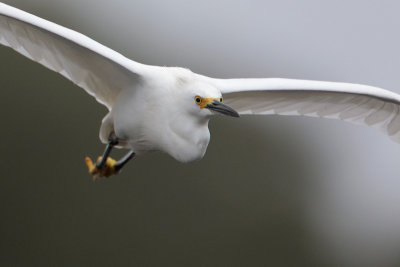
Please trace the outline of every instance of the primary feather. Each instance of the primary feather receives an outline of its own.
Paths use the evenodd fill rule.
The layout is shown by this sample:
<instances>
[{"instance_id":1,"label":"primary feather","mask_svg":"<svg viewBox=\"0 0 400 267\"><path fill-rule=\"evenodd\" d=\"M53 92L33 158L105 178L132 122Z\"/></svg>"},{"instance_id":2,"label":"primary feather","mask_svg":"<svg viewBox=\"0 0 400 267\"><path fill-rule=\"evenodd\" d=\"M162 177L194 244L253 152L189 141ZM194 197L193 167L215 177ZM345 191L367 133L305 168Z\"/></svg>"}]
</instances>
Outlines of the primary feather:
<instances>
[{"instance_id":1,"label":"primary feather","mask_svg":"<svg viewBox=\"0 0 400 267\"><path fill-rule=\"evenodd\" d=\"M365 85L346 83L329 82L289 79L272 78L258 79L214 79L203 76L203 79L220 89L224 96L225 102L241 114L258 114L267 115L271 114L284 115L300 115L312 117L333 118L342 120L354 123L367 125L379 129L387 134L396 142L400 142L400 111L399 107L400 103L400 95L380 88Z\"/></svg>"},{"instance_id":2,"label":"primary feather","mask_svg":"<svg viewBox=\"0 0 400 267\"><path fill-rule=\"evenodd\" d=\"M87 91L90 95L94 96L96 100L110 109L121 90L129 86L132 87L146 71L147 66L133 61L87 37L79 33L43 19L7 5L0 3L0 43L13 49L25 56L45 66L50 69L59 73Z\"/></svg>"}]
</instances>

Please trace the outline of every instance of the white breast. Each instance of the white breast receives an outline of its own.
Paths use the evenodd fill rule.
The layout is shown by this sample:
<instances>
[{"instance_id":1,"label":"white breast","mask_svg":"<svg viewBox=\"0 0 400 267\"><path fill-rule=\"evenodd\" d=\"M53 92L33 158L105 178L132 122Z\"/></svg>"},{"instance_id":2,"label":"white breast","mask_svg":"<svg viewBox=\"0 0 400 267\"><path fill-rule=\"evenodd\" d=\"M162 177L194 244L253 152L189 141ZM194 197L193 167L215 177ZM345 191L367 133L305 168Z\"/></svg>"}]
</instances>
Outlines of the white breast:
<instances>
[{"instance_id":1,"label":"white breast","mask_svg":"<svg viewBox=\"0 0 400 267\"><path fill-rule=\"evenodd\" d=\"M150 151L161 151L167 153L177 160L183 162L188 162L200 159L204 156L206 150L210 139L210 134L208 128L209 117L200 119L186 112L182 105L186 101L179 98L181 94L175 84L169 85L168 81L160 84L143 85L143 88L135 88L135 90L124 90L117 99L111 113L115 133L119 139L123 139L126 146L132 149L139 154Z\"/></svg>"}]
</instances>

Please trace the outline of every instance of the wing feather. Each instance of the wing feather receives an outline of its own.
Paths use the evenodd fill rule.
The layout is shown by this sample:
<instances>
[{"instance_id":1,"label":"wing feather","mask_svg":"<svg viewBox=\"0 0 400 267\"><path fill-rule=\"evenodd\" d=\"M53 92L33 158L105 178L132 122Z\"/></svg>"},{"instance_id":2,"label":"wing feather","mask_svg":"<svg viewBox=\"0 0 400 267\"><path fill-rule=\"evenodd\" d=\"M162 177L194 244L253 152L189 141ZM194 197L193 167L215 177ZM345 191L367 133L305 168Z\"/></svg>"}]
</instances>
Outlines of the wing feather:
<instances>
[{"instance_id":1,"label":"wing feather","mask_svg":"<svg viewBox=\"0 0 400 267\"><path fill-rule=\"evenodd\" d=\"M123 88L132 87L139 81L141 77L151 66L141 64L131 60L114 51L79 33L40 18L10 6L0 3L0 43L13 49L32 60L37 62L54 71L58 72L63 76L84 89L91 95L95 97L97 101L103 104L109 109L111 109L115 99Z\"/></svg>"},{"instance_id":2,"label":"wing feather","mask_svg":"<svg viewBox=\"0 0 400 267\"><path fill-rule=\"evenodd\" d=\"M400 95L380 88L357 84L313 81L303 80L271 78L263 79L214 79L203 76L199 76L202 80L210 83L222 91L225 103L233 108L241 114L262 114L295 115L340 119L349 122L371 126L379 129L387 134L396 142L400 142Z\"/></svg>"}]
</instances>

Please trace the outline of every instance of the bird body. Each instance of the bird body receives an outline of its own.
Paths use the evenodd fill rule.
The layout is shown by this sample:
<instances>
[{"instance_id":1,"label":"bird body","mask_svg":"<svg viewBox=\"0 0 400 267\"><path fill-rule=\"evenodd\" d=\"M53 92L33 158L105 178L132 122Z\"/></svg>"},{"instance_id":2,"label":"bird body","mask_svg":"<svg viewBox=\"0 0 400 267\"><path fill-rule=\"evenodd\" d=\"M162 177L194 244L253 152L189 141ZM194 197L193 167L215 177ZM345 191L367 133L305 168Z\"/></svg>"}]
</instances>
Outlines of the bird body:
<instances>
[{"instance_id":1,"label":"bird body","mask_svg":"<svg viewBox=\"0 0 400 267\"><path fill-rule=\"evenodd\" d=\"M124 89L117 98L113 108L103 121L100 133L101 140L106 143L111 132L115 132L125 148L130 148L139 154L150 151L163 151L182 162L188 162L202 158L206 150L210 137L208 123L212 113L204 109L199 117L199 108L194 103L194 96L199 94L213 98L220 98L221 94L216 88L196 80L192 72L182 68L159 67L154 77L149 77L134 89Z\"/></svg>"},{"instance_id":2,"label":"bird body","mask_svg":"<svg viewBox=\"0 0 400 267\"><path fill-rule=\"evenodd\" d=\"M400 95L377 87L357 84L274 78L230 79L217 79L204 76L183 68L151 66L135 62L81 34L7 5L0 3L0 43L13 49L25 56L64 76L93 96L100 103L106 106L109 111L103 120L100 131L100 140L107 145L106 151L96 166L86 159L91 173L107 176L115 172L114 166L123 166L133 155L153 151L162 151L182 162L187 162L200 159L204 156L210 139L208 123L213 115L220 114L236 117L240 115L259 114L297 115L326 118L333 118L374 127L386 133L396 142L400 142ZM114 146L125 148L132 150L122 162L107 161L107 157ZM107 171L101 171L107 165Z\"/></svg>"}]
</instances>

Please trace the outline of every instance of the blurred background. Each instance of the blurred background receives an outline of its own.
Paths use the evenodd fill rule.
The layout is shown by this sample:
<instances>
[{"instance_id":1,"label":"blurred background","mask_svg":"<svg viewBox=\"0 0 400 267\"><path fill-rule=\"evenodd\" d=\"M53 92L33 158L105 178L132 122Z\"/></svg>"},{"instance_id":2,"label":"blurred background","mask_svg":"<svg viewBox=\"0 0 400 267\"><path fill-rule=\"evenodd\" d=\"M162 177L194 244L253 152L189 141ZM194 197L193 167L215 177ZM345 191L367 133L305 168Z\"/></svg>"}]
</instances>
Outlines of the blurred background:
<instances>
[{"instance_id":1,"label":"blurred background","mask_svg":"<svg viewBox=\"0 0 400 267\"><path fill-rule=\"evenodd\" d=\"M339 121L297 117L259 116L236 119L217 117L210 122L211 140L205 158L197 163L181 164L163 153L140 157L129 163L120 175L93 183L84 163L84 156L99 156L105 148L98 139L98 129L106 110L82 90L67 80L5 47L0 47L0 145L0 261L2 265L112 266L120 265L157 266L311 266L400 266L400 146L376 130ZM245 1L203 1L43 0L2 0L4 2L82 33L137 61L148 64L187 67L195 72L215 77L277 77L352 82L377 86L400 93L400 34L399 0L371 0L321 1L317 0ZM125 150L112 155L122 155Z\"/></svg>"}]
</instances>

